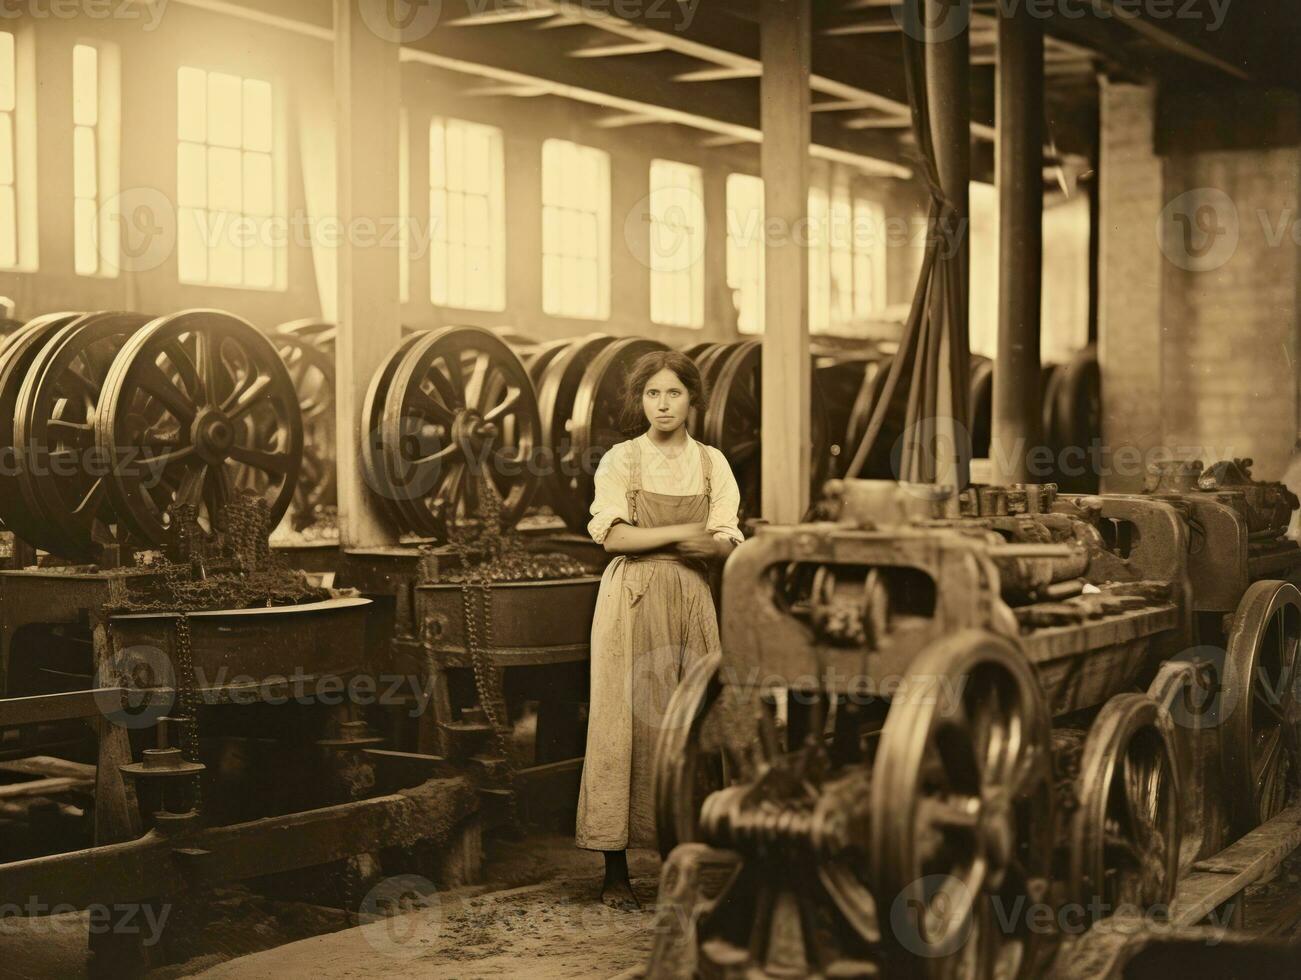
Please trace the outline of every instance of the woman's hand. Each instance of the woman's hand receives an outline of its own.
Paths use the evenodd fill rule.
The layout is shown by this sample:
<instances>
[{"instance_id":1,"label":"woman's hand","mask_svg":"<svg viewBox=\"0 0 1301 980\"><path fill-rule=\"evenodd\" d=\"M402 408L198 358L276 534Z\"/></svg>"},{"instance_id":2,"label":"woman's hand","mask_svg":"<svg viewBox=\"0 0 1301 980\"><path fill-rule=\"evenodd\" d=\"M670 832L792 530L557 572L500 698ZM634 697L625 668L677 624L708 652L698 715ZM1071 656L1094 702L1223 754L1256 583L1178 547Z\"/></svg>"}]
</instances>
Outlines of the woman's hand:
<instances>
[{"instance_id":1,"label":"woman's hand","mask_svg":"<svg viewBox=\"0 0 1301 980\"><path fill-rule=\"evenodd\" d=\"M697 559L715 559L724 556L723 545L710 532L700 529L690 535L679 540L676 546L677 552L685 557Z\"/></svg>"}]
</instances>

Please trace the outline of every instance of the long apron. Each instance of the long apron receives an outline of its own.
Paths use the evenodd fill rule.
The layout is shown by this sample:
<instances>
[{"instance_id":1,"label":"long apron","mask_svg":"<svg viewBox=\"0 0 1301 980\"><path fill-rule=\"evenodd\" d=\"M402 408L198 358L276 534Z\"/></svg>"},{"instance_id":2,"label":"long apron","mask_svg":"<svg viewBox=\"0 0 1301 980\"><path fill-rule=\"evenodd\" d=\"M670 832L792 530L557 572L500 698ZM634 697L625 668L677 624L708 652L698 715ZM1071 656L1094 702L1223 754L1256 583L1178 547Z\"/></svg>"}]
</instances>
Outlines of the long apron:
<instances>
[{"instance_id":1,"label":"long apron","mask_svg":"<svg viewBox=\"0 0 1301 980\"><path fill-rule=\"evenodd\" d=\"M617 556L603 574L591 635L591 692L586 753L577 813L576 844L582 848L602 850L657 846L652 785L655 744L669 700L690 663L721 649L716 613L704 563L686 560L672 552ZM640 447L634 447L627 501L631 524L645 528L687 523L706 524L710 512L711 461L704 445L699 445L705 492L691 495L669 495L642 490Z\"/></svg>"}]
</instances>

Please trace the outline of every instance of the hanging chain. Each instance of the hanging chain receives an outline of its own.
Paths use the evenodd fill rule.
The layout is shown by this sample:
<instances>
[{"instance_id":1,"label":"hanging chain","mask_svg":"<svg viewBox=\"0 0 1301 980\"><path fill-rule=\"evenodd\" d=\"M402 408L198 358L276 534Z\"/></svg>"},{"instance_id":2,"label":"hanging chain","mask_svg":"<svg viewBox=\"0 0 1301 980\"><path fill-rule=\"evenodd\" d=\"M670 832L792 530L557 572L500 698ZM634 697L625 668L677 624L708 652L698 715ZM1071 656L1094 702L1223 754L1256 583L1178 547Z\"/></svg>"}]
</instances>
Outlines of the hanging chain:
<instances>
[{"instance_id":1,"label":"hanging chain","mask_svg":"<svg viewBox=\"0 0 1301 980\"><path fill-rule=\"evenodd\" d=\"M477 491L480 527L477 544L489 543L488 553L472 546L472 537L453 531L448 538L461 560L463 577L461 590L467 652L470 657L479 703L492 730L493 745L501 761L501 781L509 792L507 821L512 828L519 826L514 780L515 769L511 755L509 711L502 688L500 672L492 662L493 621L492 606L492 559L500 555L500 548L493 548L491 543L501 541L501 498L491 479L476 467L468 473Z\"/></svg>"},{"instance_id":2,"label":"hanging chain","mask_svg":"<svg viewBox=\"0 0 1301 980\"><path fill-rule=\"evenodd\" d=\"M199 762L199 695L195 687L195 676L190 619L188 613L181 613L175 621L176 686L179 724L179 742L183 757L187 762ZM192 778L193 807L197 813L202 811L202 787L200 774L196 772Z\"/></svg>"}]
</instances>

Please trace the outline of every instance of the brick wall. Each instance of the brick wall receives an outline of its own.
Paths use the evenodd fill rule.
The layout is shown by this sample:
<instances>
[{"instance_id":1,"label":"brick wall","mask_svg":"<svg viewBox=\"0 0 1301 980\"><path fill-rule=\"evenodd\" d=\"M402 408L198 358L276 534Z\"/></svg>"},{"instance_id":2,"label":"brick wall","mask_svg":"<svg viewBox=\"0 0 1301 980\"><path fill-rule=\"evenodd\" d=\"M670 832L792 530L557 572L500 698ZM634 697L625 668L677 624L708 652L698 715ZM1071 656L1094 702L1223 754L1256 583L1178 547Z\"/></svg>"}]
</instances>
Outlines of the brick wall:
<instances>
[{"instance_id":1,"label":"brick wall","mask_svg":"<svg viewBox=\"0 0 1301 980\"><path fill-rule=\"evenodd\" d=\"M1272 145L1270 132L1254 133L1256 148L1216 149L1164 134L1164 156L1157 156L1153 143L1156 98L1151 88L1102 83L1100 348L1105 396L1104 439L1109 446L1135 445L1146 453L1162 445L1210 458L1229 455L1254 457L1257 477L1281 479L1291 459L1297 433L1297 245L1299 153L1296 145ZM1142 484L1139 474L1117 472L1104 478L1105 490L1133 490ZM1270 95L1280 100L1279 115L1295 124L1296 100ZM1220 108L1209 98L1201 111L1215 114Z\"/></svg>"}]
</instances>

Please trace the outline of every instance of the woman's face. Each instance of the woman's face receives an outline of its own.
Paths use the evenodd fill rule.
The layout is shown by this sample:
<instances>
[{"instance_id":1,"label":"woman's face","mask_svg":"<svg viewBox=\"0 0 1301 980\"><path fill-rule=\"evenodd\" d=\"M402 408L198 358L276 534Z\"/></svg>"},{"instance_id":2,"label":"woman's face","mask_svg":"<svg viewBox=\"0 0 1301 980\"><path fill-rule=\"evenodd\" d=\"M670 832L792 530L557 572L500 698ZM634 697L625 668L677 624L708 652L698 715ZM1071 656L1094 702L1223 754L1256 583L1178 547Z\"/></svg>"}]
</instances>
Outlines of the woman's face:
<instances>
[{"instance_id":1,"label":"woman's face","mask_svg":"<svg viewBox=\"0 0 1301 980\"><path fill-rule=\"evenodd\" d=\"M659 371L648 380L643 391L643 409L652 428L664 433L671 433L687 422L690 406L690 396L687 388L673 371L666 368Z\"/></svg>"}]
</instances>

